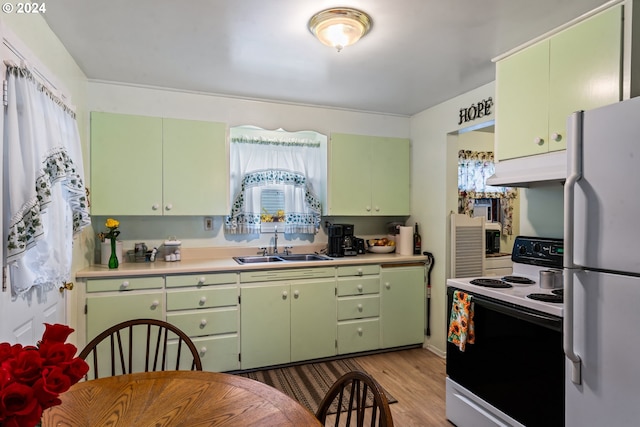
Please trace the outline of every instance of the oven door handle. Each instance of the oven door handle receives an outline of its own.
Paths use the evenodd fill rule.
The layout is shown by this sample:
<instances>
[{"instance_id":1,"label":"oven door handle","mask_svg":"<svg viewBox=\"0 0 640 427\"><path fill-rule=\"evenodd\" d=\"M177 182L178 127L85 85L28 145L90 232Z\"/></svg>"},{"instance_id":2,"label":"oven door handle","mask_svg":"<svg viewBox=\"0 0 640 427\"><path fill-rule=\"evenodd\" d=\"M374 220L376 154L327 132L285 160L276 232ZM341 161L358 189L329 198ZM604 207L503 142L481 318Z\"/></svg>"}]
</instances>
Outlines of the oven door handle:
<instances>
[{"instance_id":1,"label":"oven door handle","mask_svg":"<svg viewBox=\"0 0 640 427\"><path fill-rule=\"evenodd\" d=\"M557 317L549 316L539 313L529 312L515 306L507 305L503 303L497 303L487 299L473 295L472 302L491 310L499 312L518 319L557 331L562 331L562 319Z\"/></svg>"}]
</instances>

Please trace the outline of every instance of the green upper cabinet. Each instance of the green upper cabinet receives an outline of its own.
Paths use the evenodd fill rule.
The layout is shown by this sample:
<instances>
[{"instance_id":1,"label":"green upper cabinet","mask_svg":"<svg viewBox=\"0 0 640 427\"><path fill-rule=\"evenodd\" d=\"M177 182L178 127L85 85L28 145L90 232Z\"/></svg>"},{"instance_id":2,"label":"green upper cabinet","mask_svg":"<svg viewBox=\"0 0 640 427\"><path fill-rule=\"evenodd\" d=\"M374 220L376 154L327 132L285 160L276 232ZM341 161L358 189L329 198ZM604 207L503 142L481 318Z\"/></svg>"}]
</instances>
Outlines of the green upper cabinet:
<instances>
[{"instance_id":1,"label":"green upper cabinet","mask_svg":"<svg viewBox=\"0 0 640 427\"><path fill-rule=\"evenodd\" d=\"M325 211L326 215L341 215L401 216L410 214L410 140L401 138L391 138L344 134L331 134L328 185L328 205Z\"/></svg>"},{"instance_id":2,"label":"green upper cabinet","mask_svg":"<svg viewBox=\"0 0 640 427\"><path fill-rule=\"evenodd\" d=\"M228 213L227 204L228 172L226 146L226 125L220 123L95 112L91 113L91 211L93 215L223 215Z\"/></svg>"},{"instance_id":3,"label":"green upper cabinet","mask_svg":"<svg viewBox=\"0 0 640 427\"><path fill-rule=\"evenodd\" d=\"M589 18L523 50L496 62L496 157L500 160L527 156L566 149L566 119L572 112L583 109L591 109L619 101L621 93L622 59L622 5L618 5Z\"/></svg>"}]
</instances>

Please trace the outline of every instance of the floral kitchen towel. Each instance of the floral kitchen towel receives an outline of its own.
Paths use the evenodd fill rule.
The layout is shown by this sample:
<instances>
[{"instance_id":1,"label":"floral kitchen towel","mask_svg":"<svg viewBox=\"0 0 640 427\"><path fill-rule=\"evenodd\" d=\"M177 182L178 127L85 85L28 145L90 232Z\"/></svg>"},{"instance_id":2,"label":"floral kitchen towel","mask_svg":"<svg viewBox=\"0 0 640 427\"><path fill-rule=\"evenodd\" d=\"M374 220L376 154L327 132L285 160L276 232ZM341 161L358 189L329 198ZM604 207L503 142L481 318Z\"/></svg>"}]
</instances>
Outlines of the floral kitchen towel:
<instances>
[{"instance_id":1,"label":"floral kitchen towel","mask_svg":"<svg viewBox=\"0 0 640 427\"><path fill-rule=\"evenodd\" d=\"M454 291L453 300L448 335L448 341L457 345L461 352L465 350L466 344L473 344L475 340L473 317L473 303L470 295L462 291Z\"/></svg>"}]
</instances>

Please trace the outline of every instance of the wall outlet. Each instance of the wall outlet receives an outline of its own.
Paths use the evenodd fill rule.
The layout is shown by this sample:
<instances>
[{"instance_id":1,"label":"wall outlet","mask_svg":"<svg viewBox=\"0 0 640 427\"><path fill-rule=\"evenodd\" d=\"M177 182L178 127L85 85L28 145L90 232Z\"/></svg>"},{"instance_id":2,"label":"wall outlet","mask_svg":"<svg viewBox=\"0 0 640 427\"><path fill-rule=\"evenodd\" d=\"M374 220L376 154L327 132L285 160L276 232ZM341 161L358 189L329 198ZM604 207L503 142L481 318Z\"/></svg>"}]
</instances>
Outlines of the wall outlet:
<instances>
[{"instance_id":1,"label":"wall outlet","mask_svg":"<svg viewBox=\"0 0 640 427\"><path fill-rule=\"evenodd\" d=\"M204 229L205 231L209 231L213 230L213 218L209 217L205 217L204 220Z\"/></svg>"}]
</instances>

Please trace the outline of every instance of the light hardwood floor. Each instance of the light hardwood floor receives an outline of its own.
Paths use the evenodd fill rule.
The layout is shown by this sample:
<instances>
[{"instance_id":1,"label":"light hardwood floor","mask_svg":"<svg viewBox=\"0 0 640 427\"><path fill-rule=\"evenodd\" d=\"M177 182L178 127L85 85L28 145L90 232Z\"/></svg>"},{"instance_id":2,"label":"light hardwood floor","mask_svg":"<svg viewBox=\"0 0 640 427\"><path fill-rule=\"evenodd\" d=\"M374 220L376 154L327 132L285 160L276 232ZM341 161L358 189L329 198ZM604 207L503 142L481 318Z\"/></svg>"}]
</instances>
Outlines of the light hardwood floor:
<instances>
[{"instance_id":1,"label":"light hardwood floor","mask_svg":"<svg viewBox=\"0 0 640 427\"><path fill-rule=\"evenodd\" d=\"M453 427L446 419L445 412L445 382L446 372L444 359L425 349L419 348L364 356L355 358L366 371L370 374L390 393L399 401L390 405L395 427Z\"/></svg>"}]
</instances>

